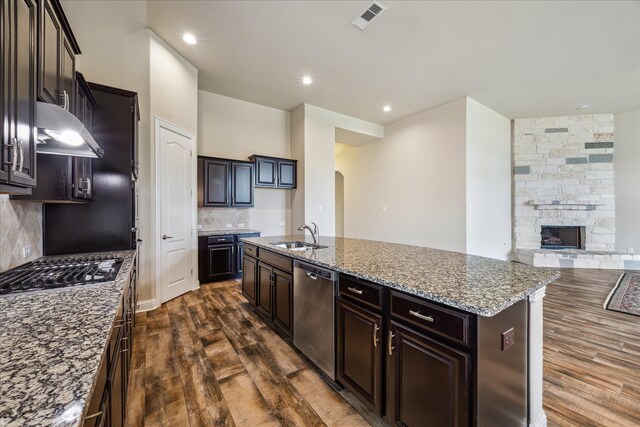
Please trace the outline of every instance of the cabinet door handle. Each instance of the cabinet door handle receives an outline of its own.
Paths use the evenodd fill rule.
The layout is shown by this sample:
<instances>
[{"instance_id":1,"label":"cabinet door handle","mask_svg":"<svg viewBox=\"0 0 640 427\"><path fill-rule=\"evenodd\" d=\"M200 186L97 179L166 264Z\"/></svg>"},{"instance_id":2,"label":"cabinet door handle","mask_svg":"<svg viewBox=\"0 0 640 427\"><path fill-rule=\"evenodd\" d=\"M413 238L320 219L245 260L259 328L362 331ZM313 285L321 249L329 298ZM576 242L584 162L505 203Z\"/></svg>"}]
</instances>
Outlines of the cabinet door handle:
<instances>
[{"instance_id":1,"label":"cabinet door handle","mask_svg":"<svg viewBox=\"0 0 640 427\"><path fill-rule=\"evenodd\" d=\"M374 324L373 335L373 346L376 347L377 347L378 339L378 332L380 328L377 324L375 326Z\"/></svg>"},{"instance_id":2,"label":"cabinet door handle","mask_svg":"<svg viewBox=\"0 0 640 427\"><path fill-rule=\"evenodd\" d=\"M351 287L347 287L348 291L359 295L363 295L363 290L356 288Z\"/></svg>"},{"instance_id":3,"label":"cabinet door handle","mask_svg":"<svg viewBox=\"0 0 640 427\"><path fill-rule=\"evenodd\" d=\"M17 154L18 147L17 138L11 138L11 144L8 146L12 148L12 163L11 170L15 172L16 170L17 172L18 158L18 152Z\"/></svg>"},{"instance_id":4,"label":"cabinet door handle","mask_svg":"<svg viewBox=\"0 0 640 427\"><path fill-rule=\"evenodd\" d=\"M86 178L85 183L86 184L85 191L87 195L91 195L92 193L92 185L91 180L90 178Z\"/></svg>"},{"instance_id":5,"label":"cabinet door handle","mask_svg":"<svg viewBox=\"0 0 640 427\"><path fill-rule=\"evenodd\" d=\"M19 154L19 166L18 170L21 174L23 172L24 154L24 147L23 143L21 139L17 139Z\"/></svg>"},{"instance_id":6,"label":"cabinet door handle","mask_svg":"<svg viewBox=\"0 0 640 427\"><path fill-rule=\"evenodd\" d=\"M83 419L86 420L96 418L102 415L105 411L105 404L104 402L101 404L100 411L99 411L95 413L87 416Z\"/></svg>"},{"instance_id":7,"label":"cabinet door handle","mask_svg":"<svg viewBox=\"0 0 640 427\"><path fill-rule=\"evenodd\" d=\"M235 204L235 198L236 197L232 196L232 205Z\"/></svg>"},{"instance_id":8,"label":"cabinet door handle","mask_svg":"<svg viewBox=\"0 0 640 427\"><path fill-rule=\"evenodd\" d=\"M413 316L426 321L433 323L435 321L434 320L433 316L427 316L420 313L419 311L409 310L409 313Z\"/></svg>"},{"instance_id":9,"label":"cabinet door handle","mask_svg":"<svg viewBox=\"0 0 640 427\"><path fill-rule=\"evenodd\" d=\"M395 336L395 334L391 331L389 331L388 344L388 353L391 357L393 355L393 351L395 348L393 345L393 340Z\"/></svg>"}]
</instances>

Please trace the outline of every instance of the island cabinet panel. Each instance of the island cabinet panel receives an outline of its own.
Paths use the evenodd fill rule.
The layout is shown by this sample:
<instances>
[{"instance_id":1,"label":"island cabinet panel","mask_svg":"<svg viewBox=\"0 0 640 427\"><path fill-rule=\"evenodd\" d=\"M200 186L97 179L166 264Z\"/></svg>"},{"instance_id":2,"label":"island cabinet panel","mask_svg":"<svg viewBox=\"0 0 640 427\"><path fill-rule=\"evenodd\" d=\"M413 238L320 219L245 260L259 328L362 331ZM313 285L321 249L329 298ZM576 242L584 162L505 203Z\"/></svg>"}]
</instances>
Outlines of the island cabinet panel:
<instances>
[{"instance_id":1,"label":"island cabinet panel","mask_svg":"<svg viewBox=\"0 0 640 427\"><path fill-rule=\"evenodd\" d=\"M255 258L244 255L243 258L242 283L242 293L251 303L255 305L256 301L257 277L257 261Z\"/></svg>"},{"instance_id":2,"label":"island cabinet panel","mask_svg":"<svg viewBox=\"0 0 640 427\"><path fill-rule=\"evenodd\" d=\"M392 291L390 300L391 312L392 318L404 322L465 346L469 345L470 314L446 308L436 304L428 302L424 300L406 295L398 292Z\"/></svg>"},{"instance_id":3,"label":"island cabinet panel","mask_svg":"<svg viewBox=\"0 0 640 427\"><path fill-rule=\"evenodd\" d=\"M338 297L337 342L337 377L340 382L354 393L368 406L379 415L382 415L383 403L382 389L383 375L382 357L383 353L382 337L383 333L383 316L360 307Z\"/></svg>"},{"instance_id":4,"label":"island cabinet panel","mask_svg":"<svg viewBox=\"0 0 640 427\"><path fill-rule=\"evenodd\" d=\"M290 271L285 271L277 262L279 257L291 261L289 258L274 254L269 258L270 251L260 250L258 260L248 255L244 255L245 269L242 285L243 293L252 303L255 298L256 311L271 324L290 338L293 334L293 276ZM253 278L249 270L257 262L255 281L255 287L252 283ZM258 253L255 246L247 245L250 253ZM255 288L255 297L250 293ZM275 266L272 262L277 261Z\"/></svg>"},{"instance_id":5,"label":"island cabinet panel","mask_svg":"<svg viewBox=\"0 0 640 427\"><path fill-rule=\"evenodd\" d=\"M288 335L292 337L293 331L293 278L291 274L274 269L273 274L273 322Z\"/></svg>"},{"instance_id":6,"label":"island cabinet panel","mask_svg":"<svg viewBox=\"0 0 640 427\"><path fill-rule=\"evenodd\" d=\"M272 275L273 269L272 267L261 262L258 262L257 298L256 302L257 306L257 311L271 320L272 314L272 287L273 279Z\"/></svg>"},{"instance_id":7,"label":"island cabinet panel","mask_svg":"<svg viewBox=\"0 0 640 427\"><path fill-rule=\"evenodd\" d=\"M390 355L388 394L391 405L391 414L394 425L405 426L453 427L469 427L470 385L470 356L466 353L448 346L425 335L420 334L395 322L390 322L388 350Z\"/></svg>"}]
</instances>

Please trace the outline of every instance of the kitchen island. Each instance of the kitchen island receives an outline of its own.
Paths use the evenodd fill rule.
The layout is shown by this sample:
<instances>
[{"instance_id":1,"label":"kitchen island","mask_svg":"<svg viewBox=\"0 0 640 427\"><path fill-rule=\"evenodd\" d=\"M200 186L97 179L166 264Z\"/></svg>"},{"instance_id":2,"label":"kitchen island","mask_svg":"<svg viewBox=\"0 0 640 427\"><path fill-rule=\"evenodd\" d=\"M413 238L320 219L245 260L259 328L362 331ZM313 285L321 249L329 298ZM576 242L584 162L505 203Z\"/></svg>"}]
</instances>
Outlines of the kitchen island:
<instances>
[{"instance_id":1,"label":"kitchen island","mask_svg":"<svg viewBox=\"0 0 640 427\"><path fill-rule=\"evenodd\" d=\"M300 236L278 236L245 239L245 265L253 265L253 272L246 269L243 278L243 292L263 317L270 309L274 327L290 335L294 328L287 319L305 320L289 314L281 306L296 299L291 287L288 296L286 290L296 264L302 262L339 273L339 284L335 287L336 323L336 383L351 391L366 405L390 424L420 424L428 420L427 425L508 425L513 426L544 425L545 417L542 407L542 300L545 286L559 277L557 272L516 263L453 252L409 245L354 239L321 237L319 243L323 248L312 249L298 248L288 249L274 243L313 240ZM360 336L372 334L374 340L362 341ZM358 348L352 344L361 341Z\"/></svg>"},{"instance_id":2,"label":"kitchen island","mask_svg":"<svg viewBox=\"0 0 640 427\"><path fill-rule=\"evenodd\" d=\"M132 340L134 336L123 333L132 320L131 313L135 304L136 250L72 255L77 256L97 255L124 259L115 281L88 285L11 295L0 298L0 425L8 427L19 426L54 426L70 427L99 424L108 410L115 426L119 416L124 416L124 394L120 394L115 385L126 384L128 342L122 348L120 340ZM110 382L111 399L105 392L106 382ZM68 256L52 256L38 259L54 260ZM85 422L85 417L100 413Z\"/></svg>"}]
</instances>

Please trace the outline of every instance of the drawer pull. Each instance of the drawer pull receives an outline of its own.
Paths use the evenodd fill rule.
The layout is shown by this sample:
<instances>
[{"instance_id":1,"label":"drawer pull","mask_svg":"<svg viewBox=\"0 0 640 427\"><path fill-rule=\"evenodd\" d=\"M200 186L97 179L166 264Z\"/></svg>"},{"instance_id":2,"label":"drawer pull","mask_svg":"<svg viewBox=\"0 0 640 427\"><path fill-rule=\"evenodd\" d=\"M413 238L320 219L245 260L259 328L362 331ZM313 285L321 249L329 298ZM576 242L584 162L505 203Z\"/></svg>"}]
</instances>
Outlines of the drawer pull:
<instances>
[{"instance_id":1,"label":"drawer pull","mask_svg":"<svg viewBox=\"0 0 640 427\"><path fill-rule=\"evenodd\" d=\"M359 295L363 295L363 290L356 288L350 287L346 288L351 292Z\"/></svg>"},{"instance_id":2,"label":"drawer pull","mask_svg":"<svg viewBox=\"0 0 640 427\"><path fill-rule=\"evenodd\" d=\"M377 333L380 328L378 325L374 325L373 334L373 343L374 347L377 347L378 339Z\"/></svg>"},{"instance_id":3,"label":"drawer pull","mask_svg":"<svg viewBox=\"0 0 640 427\"><path fill-rule=\"evenodd\" d=\"M420 313L419 311L409 310L409 313L415 317L432 323L435 321L434 320L433 316L427 316Z\"/></svg>"},{"instance_id":4,"label":"drawer pull","mask_svg":"<svg viewBox=\"0 0 640 427\"><path fill-rule=\"evenodd\" d=\"M223 242L227 240L226 238L220 238L216 240L218 241L222 241Z\"/></svg>"},{"instance_id":5,"label":"drawer pull","mask_svg":"<svg viewBox=\"0 0 640 427\"><path fill-rule=\"evenodd\" d=\"M102 415L105 411L105 403L102 403L100 409L100 411L90 415L87 416L83 419L86 420L96 418Z\"/></svg>"},{"instance_id":6,"label":"drawer pull","mask_svg":"<svg viewBox=\"0 0 640 427\"><path fill-rule=\"evenodd\" d=\"M388 346L388 352L389 356L391 356L393 355L393 351L395 348L393 345L393 340L395 336L395 334L391 331L389 331Z\"/></svg>"}]
</instances>

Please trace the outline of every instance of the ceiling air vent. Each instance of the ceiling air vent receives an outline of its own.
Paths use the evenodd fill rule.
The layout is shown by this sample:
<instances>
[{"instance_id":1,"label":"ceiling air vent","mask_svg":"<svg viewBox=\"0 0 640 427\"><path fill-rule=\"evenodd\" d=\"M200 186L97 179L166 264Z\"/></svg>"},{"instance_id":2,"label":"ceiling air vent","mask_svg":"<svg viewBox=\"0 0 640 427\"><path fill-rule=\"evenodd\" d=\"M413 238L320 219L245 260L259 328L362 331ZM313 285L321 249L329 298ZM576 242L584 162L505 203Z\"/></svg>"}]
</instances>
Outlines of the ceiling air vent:
<instances>
[{"instance_id":1,"label":"ceiling air vent","mask_svg":"<svg viewBox=\"0 0 640 427\"><path fill-rule=\"evenodd\" d=\"M373 1L361 14L352 21L352 25L356 27L361 30L364 30L374 20L386 9L383 5L376 1Z\"/></svg>"}]
</instances>

